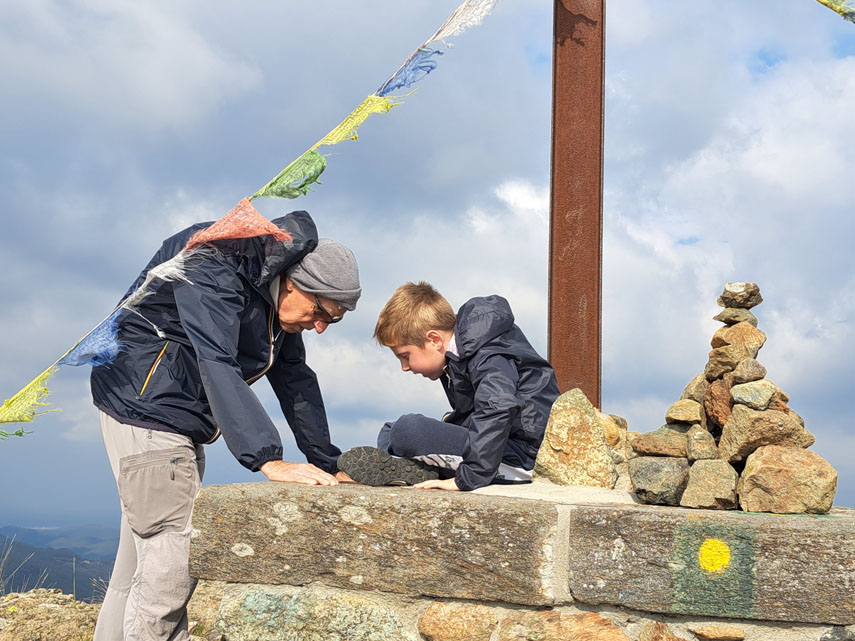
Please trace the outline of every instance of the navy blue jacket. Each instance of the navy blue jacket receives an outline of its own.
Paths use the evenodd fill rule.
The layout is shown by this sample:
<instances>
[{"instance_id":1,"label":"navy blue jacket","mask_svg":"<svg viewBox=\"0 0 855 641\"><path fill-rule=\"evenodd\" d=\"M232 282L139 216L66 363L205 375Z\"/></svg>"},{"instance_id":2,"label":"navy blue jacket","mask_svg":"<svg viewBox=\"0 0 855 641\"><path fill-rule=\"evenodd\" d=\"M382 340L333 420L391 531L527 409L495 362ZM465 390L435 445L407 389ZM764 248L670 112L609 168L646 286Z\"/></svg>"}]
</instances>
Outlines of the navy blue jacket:
<instances>
[{"instance_id":1,"label":"navy blue jacket","mask_svg":"<svg viewBox=\"0 0 855 641\"><path fill-rule=\"evenodd\" d=\"M92 368L91 387L95 405L122 423L185 435L195 443L211 443L222 433L230 450L242 465L254 471L267 461L281 459L283 451L279 433L249 385L266 374L299 447L308 461L333 474L340 450L331 444L323 401L314 372L306 364L302 335L282 332L268 287L275 278L317 246L317 230L309 214L299 210L272 222L292 234L292 242L276 242L271 236L214 242L216 250L188 259L187 275L191 283L153 281L151 294L141 300L138 314L124 310L119 317L119 341L124 347L112 364ZM136 290L149 270L179 253L191 235L212 223L199 223L167 239L129 291ZM159 337L152 324L162 330L166 338Z\"/></svg>"},{"instance_id":2,"label":"navy blue jacket","mask_svg":"<svg viewBox=\"0 0 855 641\"><path fill-rule=\"evenodd\" d=\"M485 486L492 482L502 461L518 467L532 469L542 440L552 405L559 394L554 371L548 362L537 354L515 322L508 301L496 295L471 299L460 308L456 316L455 337L458 355L446 352L447 366L441 380L453 410L444 421L469 428L469 443L455 477L460 490L470 490Z\"/></svg>"}]
</instances>

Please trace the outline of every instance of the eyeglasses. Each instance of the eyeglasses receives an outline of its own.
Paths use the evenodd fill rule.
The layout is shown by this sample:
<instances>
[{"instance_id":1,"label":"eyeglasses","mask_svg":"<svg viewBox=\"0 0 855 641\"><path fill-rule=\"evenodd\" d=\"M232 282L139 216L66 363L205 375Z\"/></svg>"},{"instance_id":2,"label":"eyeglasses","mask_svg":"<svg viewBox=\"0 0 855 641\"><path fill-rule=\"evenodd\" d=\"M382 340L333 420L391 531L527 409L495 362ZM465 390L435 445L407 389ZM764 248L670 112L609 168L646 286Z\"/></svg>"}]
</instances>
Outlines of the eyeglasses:
<instances>
[{"instance_id":1,"label":"eyeglasses","mask_svg":"<svg viewBox=\"0 0 855 641\"><path fill-rule=\"evenodd\" d=\"M315 295L315 316L322 316L321 321L330 324L337 323L342 320L344 314L337 316L335 316L328 311L321 303L319 297ZM322 317L326 315L326 319Z\"/></svg>"}]
</instances>

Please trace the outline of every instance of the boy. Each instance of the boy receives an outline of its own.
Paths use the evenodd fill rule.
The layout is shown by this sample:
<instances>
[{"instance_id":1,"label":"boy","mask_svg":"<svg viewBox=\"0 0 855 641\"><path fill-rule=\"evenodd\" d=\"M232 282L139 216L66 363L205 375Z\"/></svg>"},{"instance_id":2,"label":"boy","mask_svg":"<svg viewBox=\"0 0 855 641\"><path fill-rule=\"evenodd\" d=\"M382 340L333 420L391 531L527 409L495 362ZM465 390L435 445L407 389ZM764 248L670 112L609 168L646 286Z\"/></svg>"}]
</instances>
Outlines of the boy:
<instances>
[{"instance_id":1,"label":"boy","mask_svg":"<svg viewBox=\"0 0 855 641\"><path fill-rule=\"evenodd\" d=\"M355 448L341 455L338 466L355 480L369 485L412 484L421 489L472 490L497 482L529 482L552 405L559 393L554 371L548 362L537 354L515 322L507 300L498 296L473 298L462 306L456 316L447 300L428 283L408 283L398 288L381 312L373 335L380 344L390 347L404 371L441 381L453 410L441 421L411 413L383 426L378 437L378 448Z\"/></svg>"}]
</instances>

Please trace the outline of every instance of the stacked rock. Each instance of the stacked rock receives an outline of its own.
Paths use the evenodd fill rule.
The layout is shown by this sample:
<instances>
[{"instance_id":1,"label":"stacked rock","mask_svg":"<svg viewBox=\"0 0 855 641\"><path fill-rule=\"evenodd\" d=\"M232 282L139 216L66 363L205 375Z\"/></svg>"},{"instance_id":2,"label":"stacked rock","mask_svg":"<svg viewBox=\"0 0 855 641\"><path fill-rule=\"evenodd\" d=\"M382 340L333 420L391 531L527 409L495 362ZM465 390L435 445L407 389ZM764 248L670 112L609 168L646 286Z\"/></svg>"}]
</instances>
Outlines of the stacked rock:
<instances>
[{"instance_id":1,"label":"stacked rock","mask_svg":"<svg viewBox=\"0 0 855 641\"><path fill-rule=\"evenodd\" d=\"M666 425L646 434L627 437L635 456L629 462L630 478L638 498L647 503L714 509L742 509L746 511L785 513L825 513L831 508L837 484L837 474L833 467L818 455L805 449L814 443L814 436L805 429L804 420L788 407L789 397L766 377L766 368L755 359L766 340L766 334L757 328L757 317L749 310L762 302L759 287L755 283L736 282L727 284L717 302L724 310L713 318L725 324L713 336L708 361L703 372L690 381L677 401L666 412Z\"/></svg>"}]
</instances>

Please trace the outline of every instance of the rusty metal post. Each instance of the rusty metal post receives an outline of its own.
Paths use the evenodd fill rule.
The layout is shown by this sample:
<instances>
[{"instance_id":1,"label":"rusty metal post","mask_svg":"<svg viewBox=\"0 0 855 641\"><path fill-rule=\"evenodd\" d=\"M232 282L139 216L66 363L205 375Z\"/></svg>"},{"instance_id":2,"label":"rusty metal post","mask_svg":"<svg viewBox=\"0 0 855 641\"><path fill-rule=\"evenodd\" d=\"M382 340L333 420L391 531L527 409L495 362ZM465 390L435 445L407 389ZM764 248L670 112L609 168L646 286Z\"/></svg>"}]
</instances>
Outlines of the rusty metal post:
<instances>
[{"instance_id":1,"label":"rusty metal post","mask_svg":"<svg viewBox=\"0 0 855 641\"><path fill-rule=\"evenodd\" d=\"M604 34L605 0L554 0L553 85L550 238L548 353L562 392L578 386L595 406L601 407L602 193L604 78Z\"/></svg>"}]
</instances>

